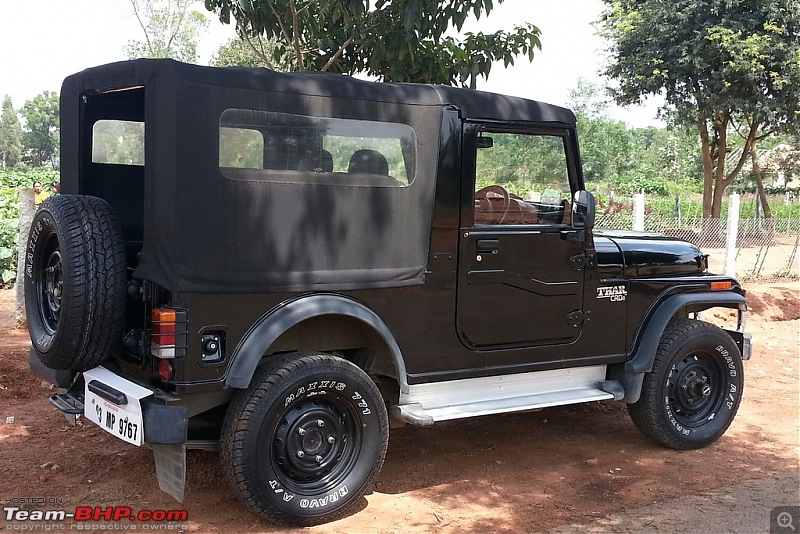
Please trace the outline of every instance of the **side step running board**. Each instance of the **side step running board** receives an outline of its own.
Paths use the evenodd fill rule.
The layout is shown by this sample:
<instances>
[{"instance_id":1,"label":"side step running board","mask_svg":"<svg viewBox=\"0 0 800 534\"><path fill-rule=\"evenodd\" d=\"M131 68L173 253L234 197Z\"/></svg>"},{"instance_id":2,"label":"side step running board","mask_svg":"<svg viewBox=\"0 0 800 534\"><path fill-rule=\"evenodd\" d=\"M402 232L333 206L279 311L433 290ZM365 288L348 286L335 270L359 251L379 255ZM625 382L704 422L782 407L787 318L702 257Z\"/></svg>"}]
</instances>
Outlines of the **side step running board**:
<instances>
[{"instance_id":1,"label":"side step running board","mask_svg":"<svg viewBox=\"0 0 800 534\"><path fill-rule=\"evenodd\" d=\"M606 366L594 366L520 374L478 378L409 386L409 394L401 395L400 404L391 407L391 414L396 418L407 423L418 425L429 425L439 421L509 412L515 412L555 406L602 400L621 399L624 392L618 381L605 381Z\"/></svg>"}]
</instances>

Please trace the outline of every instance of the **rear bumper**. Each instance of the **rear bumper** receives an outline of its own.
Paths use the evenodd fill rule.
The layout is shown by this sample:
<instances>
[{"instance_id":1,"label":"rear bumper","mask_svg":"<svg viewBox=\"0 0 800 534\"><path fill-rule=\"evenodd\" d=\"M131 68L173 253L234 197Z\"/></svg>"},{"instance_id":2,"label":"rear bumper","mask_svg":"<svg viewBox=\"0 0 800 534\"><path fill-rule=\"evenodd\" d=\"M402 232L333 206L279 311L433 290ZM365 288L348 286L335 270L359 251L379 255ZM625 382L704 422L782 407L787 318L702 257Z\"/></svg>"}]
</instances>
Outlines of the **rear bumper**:
<instances>
[{"instance_id":1,"label":"rear bumper","mask_svg":"<svg viewBox=\"0 0 800 534\"><path fill-rule=\"evenodd\" d=\"M153 394L140 400L144 431L144 443L155 445L177 445L186 443L188 430L188 409L183 406L169 406L161 403L153 390ZM72 415L84 413L84 395L85 385L83 376L79 375L71 384L67 384L68 391L50 396L50 402L63 413ZM63 384L64 376L61 371L54 371L42 366L46 370L40 374L37 369L33 371L36 375L48 380L52 378L56 380L61 379ZM38 363L38 357L32 356ZM50 380L62 388L57 382Z\"/></svg>"}]
</instances>

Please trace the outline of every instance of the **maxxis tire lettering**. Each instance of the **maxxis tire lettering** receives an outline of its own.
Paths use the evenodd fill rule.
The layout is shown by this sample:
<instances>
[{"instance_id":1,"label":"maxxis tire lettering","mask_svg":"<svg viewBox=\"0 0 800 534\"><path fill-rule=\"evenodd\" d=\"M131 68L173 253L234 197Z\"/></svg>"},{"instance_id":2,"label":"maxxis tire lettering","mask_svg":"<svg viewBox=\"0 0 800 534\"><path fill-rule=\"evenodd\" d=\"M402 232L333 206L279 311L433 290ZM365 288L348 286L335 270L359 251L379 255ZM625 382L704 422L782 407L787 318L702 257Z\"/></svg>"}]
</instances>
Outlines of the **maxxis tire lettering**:
<instances>
[{"instance_id":1,"label":"maxxis tire lettering","mask_svg":"<svg viewBox=\"0 0 800 534\"><path fill-rule=\"evenodd\" d=\"M388 419L385 406L372 380L350 362L325 354L268 360L255 374L250 389L239 392L230 405L223 424L222 459L226 475L245 504L253 511L271 520L286 524L309 526L333 520L347 513L368 488L382 466L388 438Z\"/></svg>"}]
</instances>

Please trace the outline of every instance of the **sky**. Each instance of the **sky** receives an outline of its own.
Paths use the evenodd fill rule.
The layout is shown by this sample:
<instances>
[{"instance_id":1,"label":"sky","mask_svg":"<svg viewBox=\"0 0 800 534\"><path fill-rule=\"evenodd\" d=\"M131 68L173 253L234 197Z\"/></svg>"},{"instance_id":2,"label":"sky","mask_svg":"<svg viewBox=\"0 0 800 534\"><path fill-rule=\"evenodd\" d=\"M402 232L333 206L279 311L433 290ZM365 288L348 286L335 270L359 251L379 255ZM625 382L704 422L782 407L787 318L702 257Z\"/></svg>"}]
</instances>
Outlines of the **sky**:
<instances>
[{"instance_id":1,"label":"sky","mask_svg":"<svg viewBox=\"0 0 800 534\"><path fill-rule=\"evenodd\" d=\"M130 39L142 39L143 35L132 12L129 0L43 0L11 1L5 0L0 16L0 96L10 94L16 109L44 90L60 91L61 82L68 75L93 66L125 59L123 48ZM505 0L502 4L496 5L490 16L468 22L464 30L489 32L512 29L517 24L529 21L541 29L542 50L537 53L531 64L522 56L506 70L501 63L494 66L488 81L478 80L479 89L567 106L569 89L576 87L579 77L604 85L605 81L598 72L607 62L604 56L604 42L591 24L599 18L603 5L601 0ZM217 48L235 34L233 28L222 24L198 2L197 10L207 14L211 24L199 43L200 64L208 64ZM611 107L610 116L636 127L660 124L655 118L658 105L624 108Z\"/></svg>"}]
</instances>

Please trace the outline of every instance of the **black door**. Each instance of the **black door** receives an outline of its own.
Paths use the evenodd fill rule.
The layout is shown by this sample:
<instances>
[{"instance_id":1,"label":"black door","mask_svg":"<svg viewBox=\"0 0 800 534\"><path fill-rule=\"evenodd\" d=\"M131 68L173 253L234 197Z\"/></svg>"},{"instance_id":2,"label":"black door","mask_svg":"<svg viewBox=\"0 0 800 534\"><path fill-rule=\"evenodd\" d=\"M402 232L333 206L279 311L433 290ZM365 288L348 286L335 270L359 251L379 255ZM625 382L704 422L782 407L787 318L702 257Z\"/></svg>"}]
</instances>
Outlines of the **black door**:
<instances>
[{"instance_id":1,"label":"black door","mask_svg":"<svg viewBox=\"0 0 800 534\"><path fill-rule=\"evenodd\" d=\"M581 334L584 275L582 260L585 250L584 242L570 226L570 203L575 181L575 165L569 163L572 150L567 129L501 129L467 123L464 133L464 170L475 169L475 187L464 189L459 254L457 329L462 340L470 348L482 350L518 347L551 346L574 342Z\"/></svg>"}]
</instances>

